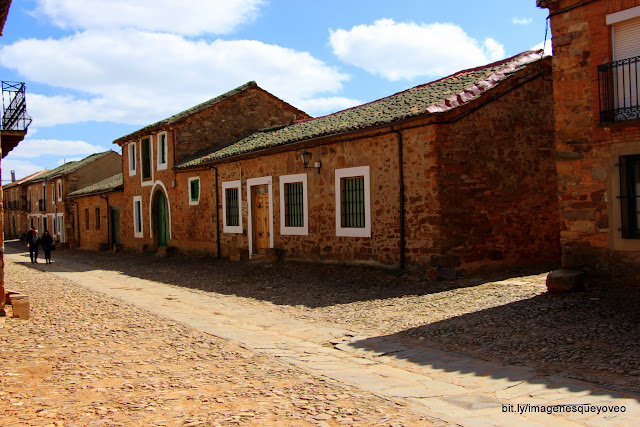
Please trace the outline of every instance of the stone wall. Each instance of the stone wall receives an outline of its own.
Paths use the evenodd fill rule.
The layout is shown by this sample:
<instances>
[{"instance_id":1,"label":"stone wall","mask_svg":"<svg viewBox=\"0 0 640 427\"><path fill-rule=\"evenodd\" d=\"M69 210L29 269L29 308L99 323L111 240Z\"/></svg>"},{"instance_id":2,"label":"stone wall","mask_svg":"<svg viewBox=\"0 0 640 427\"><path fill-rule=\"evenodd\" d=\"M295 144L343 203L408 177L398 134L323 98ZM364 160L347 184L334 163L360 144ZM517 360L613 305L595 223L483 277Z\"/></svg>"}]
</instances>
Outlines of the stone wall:
<instances>
[{"instance_id":1,"label":"stone wall","mask_svg":"<svg viewBox=\"0 0 640 427\"><path fill-rule=\"evenodd\" d=\"M603 0L552 15L551 24L553 35L553 62L557 165L561 227L562 266L584 268L596 275L602 273L609 277L615 276L625 281L636 282L640 277L640 243L622 239L618 229L620 210L617 190L619 179L617 167L618 155L625 154L625 148L639 141L639 125L637 121L617 123L600 123L599 111L597 66L612 61L611 28L606 25L606 15L640 5L638 0ZM551 13L573 4L572 0L564 0L552 4Z\"/></svg>"},{"instance_id":2,"label":"stone wall","mask_svg":"<svg viewBox=\"0 0 640 427\"><path fill-rule=\"evenodd\" d=\"M110 215L111 208L116 207L122 208L123 202L122 191L113 191L100 195L90 195L73 199L77 204L73 203L72 213L75 218L73 232L74 236L73 240L78 247L83 249L98 250L103 250L112 249L112 244L110 235L110 231L112 227ZM100 214L99 227L96 218L96 208L99 208L99 216ZM124 228L123 219L121 216L120 230Z\"/></svg>"},{"instance_id":3,"label":"stone wall","mask_svg":"<svg viewBox=\"0 0 640 427\"><path fill-rule=\"evenodd\" d=\"M453 123L440 125L438 132L438 162L437 173L438 199L441 206L441 235L438 240L441 254L454 254L467 269L477 269L489 266L534 264L543 262L558 263L560 258L557 182L555 169L553 103L550 64L546 60L538 64L548 73L512 90L501 97Z\"/></svg>"}]
</instances>

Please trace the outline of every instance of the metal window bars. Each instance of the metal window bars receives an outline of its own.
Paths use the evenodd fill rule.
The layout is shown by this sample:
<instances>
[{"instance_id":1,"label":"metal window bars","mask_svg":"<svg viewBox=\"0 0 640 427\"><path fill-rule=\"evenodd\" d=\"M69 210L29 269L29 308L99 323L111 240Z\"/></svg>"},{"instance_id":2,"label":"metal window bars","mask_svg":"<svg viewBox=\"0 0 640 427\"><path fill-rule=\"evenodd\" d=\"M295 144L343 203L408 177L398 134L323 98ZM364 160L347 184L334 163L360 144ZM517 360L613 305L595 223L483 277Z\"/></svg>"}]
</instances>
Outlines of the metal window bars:
<instances>
[{"instance_id":1,"label":"metal window bars","mask_svg":"<svg viewBox=\"0 0 640 427\"><path fill-rule=\"evenodd\" d=\"M2 88L3 108L1 124L1 130L23 131L27 129L33 119L26 112L25 84L20 82L2 81Z\"/></svg>"}]
</instances>

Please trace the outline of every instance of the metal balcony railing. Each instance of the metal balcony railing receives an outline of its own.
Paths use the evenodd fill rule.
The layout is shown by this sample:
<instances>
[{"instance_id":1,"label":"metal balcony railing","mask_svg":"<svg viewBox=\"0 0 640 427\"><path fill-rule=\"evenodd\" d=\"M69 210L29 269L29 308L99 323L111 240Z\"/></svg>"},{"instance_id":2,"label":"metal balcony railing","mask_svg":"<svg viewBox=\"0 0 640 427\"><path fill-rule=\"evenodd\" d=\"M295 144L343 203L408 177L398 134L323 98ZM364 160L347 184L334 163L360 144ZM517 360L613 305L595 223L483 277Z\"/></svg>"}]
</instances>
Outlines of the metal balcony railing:
<instances>
[{"instance_id":1,"label":"metal balcony railing","mask_svg":"<svg viewBox=\"0 0 640 427\"><path fill-rule=\"evenodd\" d=\"M27 113L26 109L25 88L25 83L17 82L2 81L2 93L3 105L1 125L1 130L9 130L22 131L26 130L33 119Z\"/></svg>"}]
</instances>

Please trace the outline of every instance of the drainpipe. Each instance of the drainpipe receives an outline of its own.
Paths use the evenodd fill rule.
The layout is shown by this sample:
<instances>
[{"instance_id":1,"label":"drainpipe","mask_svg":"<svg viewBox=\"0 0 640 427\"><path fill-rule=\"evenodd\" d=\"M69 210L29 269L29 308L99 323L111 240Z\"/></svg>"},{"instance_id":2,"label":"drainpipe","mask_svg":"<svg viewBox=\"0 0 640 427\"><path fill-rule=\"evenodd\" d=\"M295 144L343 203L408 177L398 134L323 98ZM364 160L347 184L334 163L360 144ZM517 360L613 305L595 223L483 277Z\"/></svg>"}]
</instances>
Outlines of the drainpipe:
<instances>
[{"instance_id":1,"label":"drainpipe","mask_svg":"<svg viewBox=\"0 0 640 427\"><path fill-rule=\"evenodd\" d=\"M218 169L214 165L210 167L215 170L215 195L216 217L216 236L217 250L217 254L216 258L221 258L221 252L220 254L221 249L220 236L220 211L219 207L218 184Z\"/></svg>"},{"instance_id":2,"label":"drainpipe","mask_svg":"<svg viewBox=\"0 0 640 427\"><path fill-rule=\"evenodd\" d=\"M99 193L99 197L105 200L106 204L106 208L107 228L107 245L108 249L111 248L111 242L110 217L109 206L108 195L103 197L103 195Z\"/></svg>"},{"instance_id":3,"label":"drainpipe","mask_svg":"<svg viewBox=\"0 0 640 427\"><path fill-rule=\"evenodd\" d=\"M76 205L75 218L76 229L77 239L77 247L81 247L80 230L79 207L78 202L74 199L72 199L74 204ZM57 205L56 203L56 208L55 212L56 212L54 215L55 221L58 225L58 230L60 230L60 224L58 223L57 214Z\"/></svg>"},{"instance_id":4,"label":"drainpipe","mask_svg":"<svg viewBox=\"0 0 640 427\"><path fill-rule=\"evenodd\" d=\"M398 137L398 160L399 170L400 206L399 210L400 218L400 268L405 269L405 203L404 184L403 161L403 140L402 133L392 126L391 129Z\"/></svg>"}]
</instances>

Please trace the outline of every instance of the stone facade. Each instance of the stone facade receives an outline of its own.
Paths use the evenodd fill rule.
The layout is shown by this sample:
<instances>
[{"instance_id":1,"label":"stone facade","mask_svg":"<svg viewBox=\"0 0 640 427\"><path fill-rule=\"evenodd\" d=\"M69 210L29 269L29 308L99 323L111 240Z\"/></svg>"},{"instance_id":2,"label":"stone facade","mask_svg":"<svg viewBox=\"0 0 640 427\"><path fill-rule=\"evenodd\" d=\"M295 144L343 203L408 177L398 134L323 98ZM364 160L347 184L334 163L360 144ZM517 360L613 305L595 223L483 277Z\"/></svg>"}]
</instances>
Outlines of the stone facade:
<instances>
[{"instance_id":1,"label":"stone facade","mask_svg":"<svg viewBox=\"0 0 640 427\"><path fill-rule=\"evenodd\" d=\"M559 206L561 226L562 267L583 269L591 275L617 279L629 283L640 284L640 240L622 238L621 230L620 175L618 164L621 155L640 154L640 124L638 120L602 122L600 116L598 65L613 62L612 25L607 25L607 16L617 12L633 13L630 9L640 5L638 0L605 0L576 5L572 0L538 1L539 6L549 8L553 35L553 63L556 153L559 193Z\"/></svg>"},{"instance_id":2,"label":"stone facade","mask_svg":"<svg viewBox=\"0 0 640 427\"><path fill-rule=\"evenodd\" d=\"M207 196L215 187L210 170L178 173L173 168L178 162L192 157L197 153L217 147L223 147L259 129L288 124L296 118L308 118L308 115L258 87L253 81L214 99L114 141L123 147L122 163L124 180L124 189L122 209L122 243L125 248L136 250L156 250L159 245L156 220L157 198L162 196L167 200L168 246L179 245L184 252L192 251L212 255L216 252L216 209ZM149 138L151 148L149 178L142 178L142 166L141 145L144 138ZM199 188L202 195L198 203L189 202L189 178L199 178ZM137 234L134 229L134 209L136 200L141 200L142 232ZM166 164L162 166L158 163L159 139L162 134L166 137ZM135 153L133 163L130 156Z\"/></svg>"},{"instance_id":3,"label":"stone facade","mask_svg":"<svg viewBox=\"0 0 640 427\"><path fill-rule=\"evenodd\" d=\"M167 170L154 170L152 179L145 186L138 175L126 176L128 150L124 150L125 182L123 213L123 246L140 250L157 248L156 196L161 190L168 198L169 244L182 252L218 255L234 259L246 259L256 256L253 189L267 185L269 251L266 257L331 262L352 262L394 267L403 265L424 269L435 276L455 278L458 273L508 266L558 262L560 252L553 139L552 90L550 79L550 59L539 61L468 103L440 115L423 115L397 123L320 137L182 168L169 163ZM337 220L339 176L351 173L367 176L369 184L370 236L348 236L339 234ZM304 181L308 211L304 231L292 233L283 229L282 194L283 182L291 180ZM241 225L228 228L225 222L225 189L239 181ZM137 195L142 204L142 237L134 237L134 199ZM299 155L304 150L311 153L311 164L321 161L320 172L303 168ZM170 145L169 153L180 146L180 129L164 129L177 145ZM200 195L197 204L191 200L190 182L199 178ZM405 197L401 191L401 170ZM157 142L157 133L148 135Z\"/></svg>"},{"instance_id":4,"label":"stone facade","mask_svg":"<svg viewBox=\"0 0 640 427\"><path fill-rule=\"evenodd\" d=\"M111 213L113 209L122 210L123 206L122 190L117 191L113 191L102 194L95 194L79 197L73 199L75 205L74 210L78 212L74 232L74 240L78 248L93 250L109 250L113 249L113 236L109 234L114 226L111 222L115 219ZM115 226L121 229L122 221L120 217L120 223Z\"/></svg>"}]
</instances>

